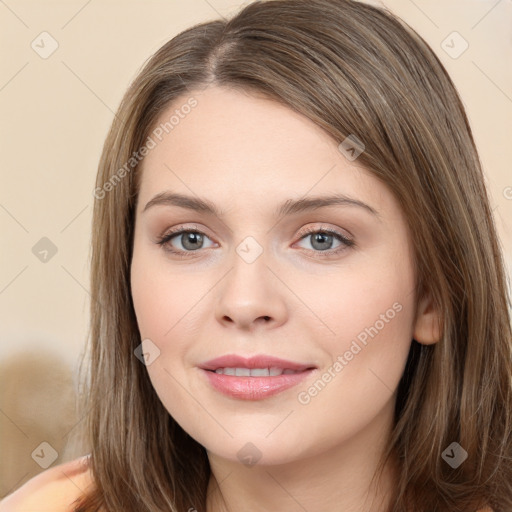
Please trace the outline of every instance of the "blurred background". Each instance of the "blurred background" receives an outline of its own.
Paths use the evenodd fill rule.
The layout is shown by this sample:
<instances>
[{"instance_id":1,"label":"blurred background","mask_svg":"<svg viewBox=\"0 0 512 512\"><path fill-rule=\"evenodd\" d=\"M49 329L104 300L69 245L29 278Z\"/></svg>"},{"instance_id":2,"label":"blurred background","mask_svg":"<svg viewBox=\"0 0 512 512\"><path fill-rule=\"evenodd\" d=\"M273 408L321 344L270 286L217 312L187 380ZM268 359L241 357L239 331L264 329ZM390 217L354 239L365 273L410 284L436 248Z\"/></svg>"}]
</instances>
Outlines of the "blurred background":
<instances>
[{"instance_id":1,"label":"blurred background","mask_svg":"<svg viewBox=\"0 0 512 512\"><path fill-rule=\"evenodd\" d=\"M76 410L78 371L88 332L89 272L89 251L95 174L103 142L123 93L146 59L174 35L195 23L233 14L251 1L215 0L74 0L70 1L2 0L0 4L1 71L0 76L1 142L0 226L2 239L0 259L0 498L45 469L83 454L76 436L82 419ZM446 67L458 89L466 107L483 164L494 213L510 276L512 267L512 0L390 0L367 2L385 6L412 26L432 47Z\"/></svg>"}]
</instances>

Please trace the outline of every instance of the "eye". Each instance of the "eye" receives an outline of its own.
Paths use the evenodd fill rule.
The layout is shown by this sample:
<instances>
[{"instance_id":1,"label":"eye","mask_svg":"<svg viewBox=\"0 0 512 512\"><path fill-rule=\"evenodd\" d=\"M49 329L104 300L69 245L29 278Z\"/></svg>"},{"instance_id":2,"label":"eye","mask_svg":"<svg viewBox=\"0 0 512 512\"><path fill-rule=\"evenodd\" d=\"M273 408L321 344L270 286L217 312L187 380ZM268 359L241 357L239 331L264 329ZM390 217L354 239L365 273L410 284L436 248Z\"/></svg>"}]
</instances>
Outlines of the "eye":
<instances>
[{"instance_id":1,"label":"eye","mask_svg":"<svg viewBox=\"0 0 512 512\"><path fill-rule=\"evenodd\" d=\"M323 258L336 255L350 247L355 246L355 242L336 230L329 228L309 227L302 231L300 239L301 242L309 238L312 249L307 249L312 253L314 257ZM179 257L184 257L191 256L193 253L205 248L205 240L210 240L211 244L209 247L216 246L203 231L196 229L183 229L183 225L176 228L157 238L156 243L160 245L167 251ZM333 241L338 241L339 245L333 249Z\"/></svg>"},{"instance_id":2,"label":"eye","mask_svg":"<svg viewBox=\"0 0 512 512\"><path fill-rule=\"evenodd\" d=\"M310 244L315 257L326 257L335 255L355 245L354 241L348 238L341 233L331 228L315 228L311 227L302 232L301 241L304 240L310 239ZM339 246L332 250L332 246L335 239L339 242Z\"/></svg>"},{"instance_id":3,"label":"eye","mask_svg":"<svg viewBox=\"0 0 512 512\"><path fill-rule=\"evenodd\" d=\"M179 227L158 238L157 243L162 246L168 251L175 254L186 256L186 253L194 252L200 249L204 248L205 239L209 239L205 233L195 229L182 229Z\"/></svg>"}]
</instances>

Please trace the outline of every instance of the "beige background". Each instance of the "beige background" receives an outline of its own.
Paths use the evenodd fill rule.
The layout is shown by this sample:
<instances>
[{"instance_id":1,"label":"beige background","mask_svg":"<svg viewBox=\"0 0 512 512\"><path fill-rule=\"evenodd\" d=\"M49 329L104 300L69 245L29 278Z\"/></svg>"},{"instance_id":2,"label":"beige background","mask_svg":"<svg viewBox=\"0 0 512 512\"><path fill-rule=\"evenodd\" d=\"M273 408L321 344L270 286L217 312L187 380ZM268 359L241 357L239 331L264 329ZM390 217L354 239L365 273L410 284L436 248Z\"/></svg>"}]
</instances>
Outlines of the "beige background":
<instances>
[{"instance_id":1,"label":"beige background","mask_svg":"<svg viewBox=\"0 0 512 512\"><path fill-rule=\"evenodd\" d=\"M0 392L0 497L42 470L41 464L57 464L80 454L71 442L79 418L74 413L74 392L79 358L87 335L88 311L89 247L95 173L103 141L123 93L146 59L176 33L198 22L229 15L248 2L221 0L157 1L127 0L34 1L10 0L0 2L0 34L3 51L0 77L1 141L0 227L2 235L0 275L0 369L2 377ZM512 266L512 0L469 0L457 1L387 0L384 4L415 28L430 44L447 67L465 103L486 174L494 212L510 273ZM42 263L31 250L45 236L57 247L57 253ZM32 41L40 53L51 49L52 37L58 44L57 50L45 60L31 47ZM457 58L452 58L465 42L470 46ZM39 36L45 30L50 36Z\"/></svg>"}]
</instances>

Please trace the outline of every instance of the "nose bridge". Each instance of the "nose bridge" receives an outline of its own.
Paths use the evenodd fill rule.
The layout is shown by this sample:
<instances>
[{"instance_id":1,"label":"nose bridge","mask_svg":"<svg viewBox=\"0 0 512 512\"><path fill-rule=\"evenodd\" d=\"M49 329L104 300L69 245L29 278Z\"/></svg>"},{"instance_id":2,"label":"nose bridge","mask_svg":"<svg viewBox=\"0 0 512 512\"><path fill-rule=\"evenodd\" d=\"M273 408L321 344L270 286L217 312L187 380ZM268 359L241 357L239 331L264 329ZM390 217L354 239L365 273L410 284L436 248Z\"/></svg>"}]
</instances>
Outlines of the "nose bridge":
<instances>
[{"instance_id":1,"label":"nose bridge","mask_svg":"<svg viewBox=\"0 0 512 512\"><path fill-rule=\"evenodd\" d=\"M253 236L247 236L236 246L230 261L230 269L220 289L216 306L216 315L219 321L230 320L235 323L246 327L258 319L273 320L278 323L283 321L286 308L276 282L276 278L266 265L272 265L268 258L268 252Z\"/></svg>"},{"instance_id":2,"label":"nose bridge","mask_svg":"<svg viewBox=\"0 0 512 512\"><path fill-rule=\"evenodd\" d=\"M228 276L228 285L225 291L241 298L245 297L246 302L257 303L255 302L264 299L264 295L270 294L273 283L268 282L274 278L272 274L266 266L270 263L268 260L268 251L252 236L247 236L237 245L231 259L231 264L232 270Z\"/></svg>"}]
</instances>

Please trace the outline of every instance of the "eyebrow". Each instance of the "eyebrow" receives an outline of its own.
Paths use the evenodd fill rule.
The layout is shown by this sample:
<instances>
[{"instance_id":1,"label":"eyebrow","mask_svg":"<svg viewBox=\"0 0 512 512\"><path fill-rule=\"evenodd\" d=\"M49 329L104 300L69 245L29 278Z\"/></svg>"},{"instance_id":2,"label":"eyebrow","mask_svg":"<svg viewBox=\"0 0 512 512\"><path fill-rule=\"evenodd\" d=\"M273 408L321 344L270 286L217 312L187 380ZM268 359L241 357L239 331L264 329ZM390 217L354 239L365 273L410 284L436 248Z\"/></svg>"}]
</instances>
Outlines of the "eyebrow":
<instances>
[{"instance_id":1,"label":"eyebrow","mask_svg":"<svg viewBox=\"0 0 512 512\"><path fill-rule=\"evenodd\" d=\"M289 199L282 203L273 213L277 217L291 215L326 207L331 206L349 206L362 208L376 217L380 218L379 212L369 205L361 201L342 194L333 194L325 196L318 196L302 198L297 200ZM205 213L219 217L223 217L226 213L221 210L213 203L206 199L169 192L163 192L154 196L145 206L142 213L153 207L158 205L171 206L177 206L183 208Z\"/></svg>"}]
</instances>

